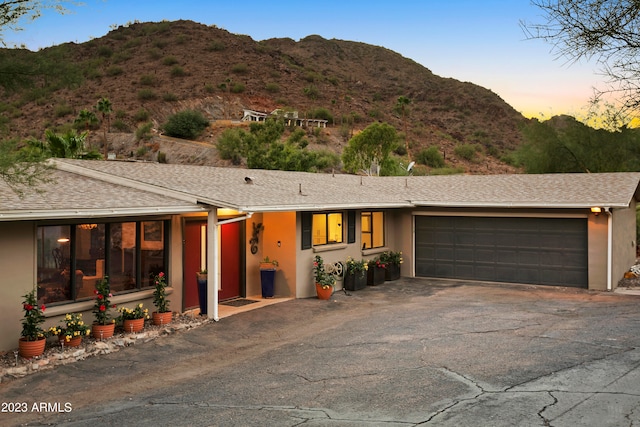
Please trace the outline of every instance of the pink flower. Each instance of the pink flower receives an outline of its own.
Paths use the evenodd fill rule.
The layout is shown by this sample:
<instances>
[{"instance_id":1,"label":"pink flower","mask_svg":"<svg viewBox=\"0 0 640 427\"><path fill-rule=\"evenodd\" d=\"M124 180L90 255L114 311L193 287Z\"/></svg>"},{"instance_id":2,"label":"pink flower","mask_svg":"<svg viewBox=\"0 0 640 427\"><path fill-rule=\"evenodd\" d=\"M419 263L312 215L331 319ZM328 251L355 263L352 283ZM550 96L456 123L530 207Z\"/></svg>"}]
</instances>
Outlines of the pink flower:
<instances>
[{"instance_id":1,"label":"pink flower","mask_svg":"<svg viewBox=\"0 0 640 427\"><path fill-rule=\"evenodd\" d=\"M42 312L44 312L46 308L44 304L40 306L40 308Z\"/></svg>"},{"instance_id":2,"label":"pink flower","mask_svg":"<svg viewBox=\"0 0 640 427\"><path fill-rule=\"evenodd\" d=\"M104 299L103 298L103 295L99 294L97 298L100 300Z\"/></svg>"},{"instance_id":3,"label":"pink flower","mask_svg":"<svg viewBox=\"0 0 640 427\"><path fill-rule=\"evenodd\" d=\"M96 294L98 294L98 290L94 290L94 294L98 295Z\"/></svg>"},{"instance_id":4,"label":"pink flower","mask_svg":"<svg viewBox=\"0 0 640 427\"><path fill-rule=\"evenodd\" d=\"M34 307L30 304L24 304L23 307L26 311L31 311L33 308Z\"/></svg>"},{"instance_id":5,"label":"pink flower","mask_svg":"<svg viewBox=\"0 0 640 427\"><path fill-rule=\"evenodd\" d=\"M100 305L99 310L101 311L105 311L106 309L105 305L103 304L104 305Z\"/></svg>"},{"instance_id":6,"label":"pink flower","mask_svg":"<svg viewBox=\"0 0 640 427\"><path fill-rule=\"evenodd\" d=\"M160 277L164 277L164 272L160 272L158 276Z\"/></svg>"}]
</instances>

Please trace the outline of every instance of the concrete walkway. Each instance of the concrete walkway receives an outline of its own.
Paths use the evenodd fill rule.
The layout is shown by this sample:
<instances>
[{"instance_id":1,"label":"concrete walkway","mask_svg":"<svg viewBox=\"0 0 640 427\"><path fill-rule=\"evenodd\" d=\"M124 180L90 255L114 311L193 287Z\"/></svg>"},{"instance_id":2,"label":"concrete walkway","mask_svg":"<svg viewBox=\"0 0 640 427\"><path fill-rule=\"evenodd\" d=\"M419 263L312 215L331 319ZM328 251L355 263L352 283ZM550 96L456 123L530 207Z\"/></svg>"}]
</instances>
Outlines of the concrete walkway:
<instances>
[{"instance_id":1,"label":"concrete walkway","mask_svg":"<svg viewBox=\"0 0 640 427\"><path fill-rule=\"evenodd\" d=\"M0 426L41 423L74 426L95 425L328 426L624 426L640 424L640 296L562 288L413 279L403 279L348 294L337 292L329 302L315 299L293 300L242 313L180 333L1 384L2 402L26 403L26 413L0 412ZM41 403L49 404L49 410L37 411Z\"/></svg>"}]
</instances>

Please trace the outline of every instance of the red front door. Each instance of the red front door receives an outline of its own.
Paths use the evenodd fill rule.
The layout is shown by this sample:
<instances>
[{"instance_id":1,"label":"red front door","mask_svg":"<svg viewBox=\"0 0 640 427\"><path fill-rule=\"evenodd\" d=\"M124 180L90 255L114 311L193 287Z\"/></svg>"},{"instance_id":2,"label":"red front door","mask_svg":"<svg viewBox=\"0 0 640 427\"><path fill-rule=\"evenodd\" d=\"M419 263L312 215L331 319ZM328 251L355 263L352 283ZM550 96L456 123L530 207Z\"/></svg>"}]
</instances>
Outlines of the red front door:
<instances>
[{"instance_id":1,"label":"red front door","mask_svg":"<svg viewBox=\"0 0 640 427\"><path fill-rule=\"evenodd\" d=\"M240 293L242 277L241 271L242 267L242 253L241 226L245 223L241 221L222 225L220 235L220 258L221 262L220 267L221 289L218 294L219 300L224 300L239 297ZM200 271L202 265L206 265L206 249L204 252L202 247L206 248L206 221L187 221L185 225L184 270L184 309L199 307L198 292L196 276L196 272Z\"/></svg>"}]
</instances>

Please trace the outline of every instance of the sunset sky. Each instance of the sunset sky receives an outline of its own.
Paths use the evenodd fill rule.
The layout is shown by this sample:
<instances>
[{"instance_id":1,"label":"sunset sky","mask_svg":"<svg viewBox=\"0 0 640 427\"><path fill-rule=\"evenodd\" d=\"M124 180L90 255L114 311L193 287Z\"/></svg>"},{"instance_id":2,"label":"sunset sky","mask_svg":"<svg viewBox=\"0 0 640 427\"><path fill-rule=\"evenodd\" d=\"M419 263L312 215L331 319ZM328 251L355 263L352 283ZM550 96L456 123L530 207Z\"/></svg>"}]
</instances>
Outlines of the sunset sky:
<instances>
[{"instance_id":1,"label":"sunset sky","mask_svg":"<svg viewBox=\"0 0 640 427\"><path fill-rule=\"evenodd\" d=\"M60 15L48 10L37 20L20 22L24 31L4 33L4 41L8 46L23 45L32 50L67 42L80 43L106 35L112 27L136 21L142 22L185 19L226 29L232 33L248 35L256 41L277 37L289 37L296 40L315 34L328 38L356 41L388 48L427 67L436 75L474 83L491 90L523 114L547 117L564 113L580 116L593 92L592 87L604 87L604 78L598 74L594 64L568 64L564 58L556 59L549 45L541 41L525 40L525 35L519 25L520 21L541 22L541 10L531 5L529 0L414 0L396 1L326 0L322 2L271 2L248 0L237 2L213 0L154 1L149 0L84 0L83 6L69 6L71 14Z\"/></svg>"}]
</instances>

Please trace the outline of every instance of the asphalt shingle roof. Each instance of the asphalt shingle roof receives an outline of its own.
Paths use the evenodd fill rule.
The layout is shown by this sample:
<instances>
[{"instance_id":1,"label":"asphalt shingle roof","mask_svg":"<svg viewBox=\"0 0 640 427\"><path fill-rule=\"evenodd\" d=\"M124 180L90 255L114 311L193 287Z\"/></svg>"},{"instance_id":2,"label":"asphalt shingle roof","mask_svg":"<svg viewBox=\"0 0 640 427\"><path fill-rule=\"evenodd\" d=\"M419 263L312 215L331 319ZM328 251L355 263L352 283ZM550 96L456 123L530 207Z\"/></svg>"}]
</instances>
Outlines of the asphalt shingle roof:
<instances>
[{"instance_id":1,"label":"asphalt shingle roof","mask_svg":"<svg viewBox=\"0 0 640 427\"><path fill-rule=\"evenodd\" d=\"M54 172L58 184L48 186L44 194L30 194L21 200L0 182L0 219L9 212L47 211L80 209L84 211L112 209L184 209L197 209L197 203L222 207L229 207L248 212L288 210L312 210L338 208L369 208L431 206L437 207L532 208L588 208L592 206L627 207L638 191L640 173L509 175L468 175L392 177L373 177L337 174L326 174L170 164L112 161L92 161L55 159L59 169Z\"/></svg>"}]
</instances>

